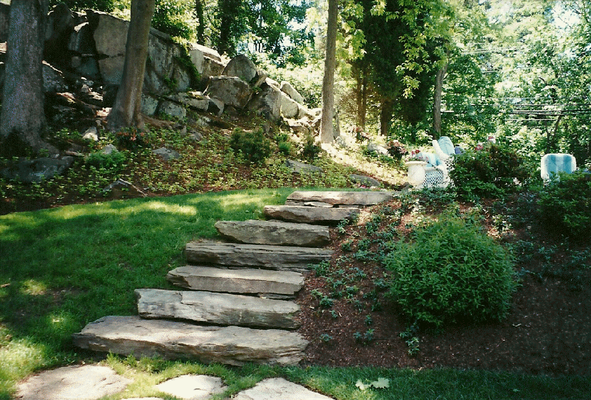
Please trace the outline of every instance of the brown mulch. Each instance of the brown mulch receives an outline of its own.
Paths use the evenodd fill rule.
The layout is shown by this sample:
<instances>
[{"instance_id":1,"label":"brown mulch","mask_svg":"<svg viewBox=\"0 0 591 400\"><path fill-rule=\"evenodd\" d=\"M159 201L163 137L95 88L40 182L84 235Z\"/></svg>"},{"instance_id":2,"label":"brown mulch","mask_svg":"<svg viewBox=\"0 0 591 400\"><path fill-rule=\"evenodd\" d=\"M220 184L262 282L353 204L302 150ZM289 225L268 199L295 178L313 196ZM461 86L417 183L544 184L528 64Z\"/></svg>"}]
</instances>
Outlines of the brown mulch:
<instances>
[{"instance_id":1,"label":"brown mulch","mask_svg":"<svg viewBox=\"0 0 591 400\"><path fill-rule=\"evenodd\" d=\"M296 299L302 308L300 332L309 340L306 363L313 365L394 367L415 369L445 367L461 369L479 369L553 375L591 375L591 265L587 265L582 275L574 278L580 281L543 274L543 262L534 255L529 263L516 266L518 270L523 270L521 285L513 296L512 309L504 321L474 326L454 326L438 331L421 328L415 335L419 338L417 354L409 355L410 348L400 336L409 327L396 305L389 303L383 291L377 291L381 310L372 312L371 307L376 304L374 282L383 276L384 270L375 262L360 262L351 257L352 251L344 253L340 245L352 237L363 238L365 231L361 226L347 227L347 234L337 234L334 227L332 247L335 251L328 279L313 272L307 277L305 288ZM339 267L343 271L364 271L368 278L352 282L361 290L353 296L336 299L331 307L323 307L319 304L318 293L331 294L330 283ZM554 237L540 229L535 236L538 243L547 247L560 244L561 237ZM505 233L509 241L516 241L531 233L531 226ZM347 256L347 262L334 266L343 255ZM567 255L559 251L554 255L556 261ZM590 249L588 243L578 245L578 250Z\"/></svg>"}]
</instances>

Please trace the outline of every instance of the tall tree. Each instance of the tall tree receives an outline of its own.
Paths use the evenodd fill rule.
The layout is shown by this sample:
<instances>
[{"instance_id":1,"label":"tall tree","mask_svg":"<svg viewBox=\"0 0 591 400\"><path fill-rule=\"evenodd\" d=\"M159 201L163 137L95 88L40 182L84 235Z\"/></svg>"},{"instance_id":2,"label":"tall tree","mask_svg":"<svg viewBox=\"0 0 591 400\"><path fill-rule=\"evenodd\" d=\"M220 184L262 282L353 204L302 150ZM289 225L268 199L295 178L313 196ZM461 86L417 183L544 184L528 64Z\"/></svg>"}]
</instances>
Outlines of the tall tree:
<instances>
[{"instance_id":1,"label":"tall tree","mask_svg":"<svg viewBox=\"0 0 591 400\"><path fill-rule=\"evenodd\" d=\"M122 80L117 93L115 103L108 117L108 129L113 130L128 126L142 127L143 123L141 115L141 99L148 48L150 25L155 6L155 0L132 0L131 7L131 20L127 36L125 61Z\"/></svg>"},{"instance_id":2,"label":"tall tree","mask_svg":"<svg viewBox=\"0 0 591 400\"><path fill-rule=\"evenodd\" d=\"M325 62L323 83L322 92L322 115L320 132L321 134L321 141L324 143L329 143L333 141L334 137L333 129L334 107L334 77L336 65L336 40L337 28L338 6L337 0L328 0L328 19Z\"/></svg>"},{"instance_id":3,"label":"tall tree","mask_svg":"<svg viewBox=\"0 0 591 400\"><path fill-rule=\"evenodd\" d=\"M45 126L42 65L45 33L45 23L48 7L47 0L13 0L10 9L10 23L7 44L7 54L2 106L0 118L0 139L3 153L7 155L25 155L28 147L35 152L45 149L52 153L58 153L55 148L41 139Z\"/></svg>"}]
</instances>

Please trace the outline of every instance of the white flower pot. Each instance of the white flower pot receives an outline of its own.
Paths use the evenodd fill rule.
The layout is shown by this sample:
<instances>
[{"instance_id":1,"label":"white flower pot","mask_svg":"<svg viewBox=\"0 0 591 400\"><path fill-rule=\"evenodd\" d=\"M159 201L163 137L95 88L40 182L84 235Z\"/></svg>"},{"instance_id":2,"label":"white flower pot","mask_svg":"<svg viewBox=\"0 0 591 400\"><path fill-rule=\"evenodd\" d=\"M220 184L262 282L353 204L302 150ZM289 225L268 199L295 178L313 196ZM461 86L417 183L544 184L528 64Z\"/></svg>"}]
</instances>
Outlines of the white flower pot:
<instances>
[{"instance_id":1,"label":"white flower pot","mask_svg":"<svg viewBox=\"0 0 591 400\"><path fill-rule=\"evenodd\" d=\"M407 161L406 165L408 169L408 181L412 186L416 187L420 187L424 183L426 174L425 171L425 167L427 163L423 161Z\"/></svg>"}]
</instances>

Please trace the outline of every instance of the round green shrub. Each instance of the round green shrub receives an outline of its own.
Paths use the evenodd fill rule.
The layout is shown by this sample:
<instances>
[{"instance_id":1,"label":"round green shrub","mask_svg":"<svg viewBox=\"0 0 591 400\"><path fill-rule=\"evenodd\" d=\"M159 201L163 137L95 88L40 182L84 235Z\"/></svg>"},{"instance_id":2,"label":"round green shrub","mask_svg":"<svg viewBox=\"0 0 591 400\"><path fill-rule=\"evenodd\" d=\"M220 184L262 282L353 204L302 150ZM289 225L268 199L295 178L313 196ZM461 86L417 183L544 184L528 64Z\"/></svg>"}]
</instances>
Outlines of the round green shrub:
<instances>
[{"instance_id":1,"label":"round green shrub","mask_svg":"<svg viewBox=\"0 0 591 400\"><path fill-rule=\"evenodd\" d=\"M468 151L460 155L455 156L453 168L450 172L450 176L454 183L458 195L467 200L475 200L482 197L487 198L499 198L517 190L519 186L528 180L531 174L524 159L513 150L504 146L491 144L486 146L481 150Z\"/></svg>"},{"instance_id":2,"label":"round green shrub","mask_svg":"<svg viewBox=\"0 0 591 400\"><path fill-rule=\"evenodd\" d=\"M546 224L553 229L559 229L562 233L573 237L588 238L589 232L589 226L591 226L591 174L579 172L571 174L560 174L558 178L553 180L540 190L538 204L540 208L541 217Z\"/></svg>"},{"instance_id":3,"label":"round green shrub","mask_svg":"<svg viewBox=\"0 0 591 400\"><path fill-rule=\"evenodd\" d=\"M389 295L400 307L409 320L439 327L450 324L499 320L503 318L509 310L512 293L515 287L512 256L504 249L472 222L467 222L457 217L443 216L440 220L417 228L413 235L414 240L410 242L399 241L395 244L393 250L385 259L385 266L391 273L391 282Z\"/></svg>"},{"instance_id":4,"label":"round green shrub","mask_svg":"<svg viewBox=\"0 0 591 400\"><path fill-rule=\"evenodd\" d=\"M242 156L247 161L253 163L261 163L271 155L271 142L264 134L262 128L254 131L245 131L237 127L233 132L231 137L230 146L235 153Z\"/></svg>"}]
</instances>

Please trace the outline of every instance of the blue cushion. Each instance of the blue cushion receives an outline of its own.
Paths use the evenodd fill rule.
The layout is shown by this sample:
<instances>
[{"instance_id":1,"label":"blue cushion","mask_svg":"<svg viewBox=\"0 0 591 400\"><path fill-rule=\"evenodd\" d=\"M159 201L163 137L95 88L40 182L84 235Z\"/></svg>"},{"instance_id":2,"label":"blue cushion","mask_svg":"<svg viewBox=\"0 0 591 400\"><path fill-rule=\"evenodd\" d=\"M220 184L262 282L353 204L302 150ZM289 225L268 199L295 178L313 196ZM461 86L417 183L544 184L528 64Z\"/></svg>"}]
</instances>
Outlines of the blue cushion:
<instances>
[{"instance_id":1,"label":"blue cushion","mask_svg":"<svg viewBox=\"0 0 591 400\"><path fill-rule=\"evenodd\" d=\"M541 168L541 172L542 178L547 179L553 175L561 172L568 173L573 173L576 169L576 159L572 155L568 154L546 154L542 159Z\"/></svg>"},{"instance_id":2,"label":"blue cushion","mask_svg":"<svg viewBox=\"0 0 591 400\"><path fill-rule=\"evenodd\" d=\"M449 156L455 154L455 149L453 144L450 138L446 136L442 136L438 141L440 147L443 153Z\"/></svg>"},{"instance_id":3,"label":"blue cushion","mask_svg":"<svg viewBox=\"0 0 591 400\"><path fill-rule=\"evenodd\" d=\"M428 153L422 152L418 154L423 157L427 160L427 162L433 166L438 166L442 164L444 164L443 163L436 154L432 153Z\"/></svg>"}]
</instances>

